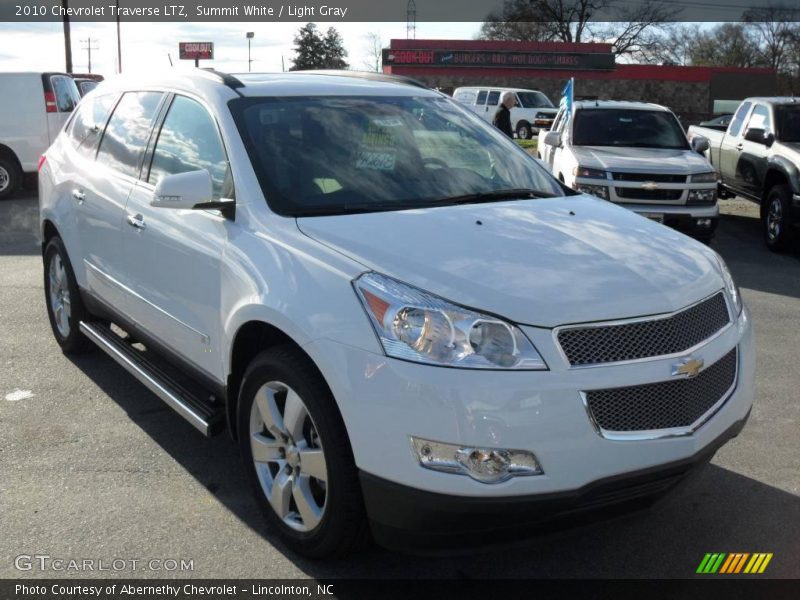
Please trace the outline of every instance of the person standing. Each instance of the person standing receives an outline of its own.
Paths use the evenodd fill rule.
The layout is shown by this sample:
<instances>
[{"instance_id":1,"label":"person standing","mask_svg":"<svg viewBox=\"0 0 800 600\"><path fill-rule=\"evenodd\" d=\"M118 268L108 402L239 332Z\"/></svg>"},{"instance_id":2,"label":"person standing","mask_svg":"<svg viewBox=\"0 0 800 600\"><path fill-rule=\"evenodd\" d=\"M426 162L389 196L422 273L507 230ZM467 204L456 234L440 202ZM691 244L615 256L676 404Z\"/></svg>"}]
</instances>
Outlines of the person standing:
<instances>
[{"instance_id":1,"label":"person standing","mask_svg":"<svg viewBox=\"0 0 800 600\"><path fill-rule=\"evenodd\" d=\"M513 139L513 131L511 123L511 115L510 110L515 104L515 97L514 93L510 91L505 91L501 97L501 103L494 116L493 121L493 125L499 129L509 137Z\"/></svg>"}]
</instances>

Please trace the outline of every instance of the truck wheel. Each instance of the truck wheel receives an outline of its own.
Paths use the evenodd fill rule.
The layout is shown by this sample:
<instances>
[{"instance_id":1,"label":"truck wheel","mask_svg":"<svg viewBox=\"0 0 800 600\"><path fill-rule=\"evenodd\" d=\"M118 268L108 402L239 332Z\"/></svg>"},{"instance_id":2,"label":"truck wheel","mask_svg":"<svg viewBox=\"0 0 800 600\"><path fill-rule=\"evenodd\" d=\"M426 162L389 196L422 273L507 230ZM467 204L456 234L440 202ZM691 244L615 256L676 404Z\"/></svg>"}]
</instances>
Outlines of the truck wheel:
<instances>
[{"instance_id":1,"label":"truck wheel","mask_svg":"<svg viewBox=\"0 0 800 600\"><path fill-rule=\"evenodd\" d=\"M528 140L532 138L532 132L531 128L529 124L524 122L520 122L517 127L517 131L516 131L518 139Z\"/></svg>"},{"instance_id":2,"label":"truck wheel","mask_svg":"<svg viewBox=\"0 0 800 600\"><path fill-rule=\"evenodd\" d=\"M0 200L10 196L19 187L22 176L21 170L15 162L5 156L0 156Z\"/></svg>"},{"instance_id":3,"label":"truck wheel","mask_svg":"<svg viewBox=\"0 0 800 600\"><path fill-rule=\"evenodd\" d=\"M268 522L292 550L309 557L319 558L348 555L366 539L367 528L359 479L347 433L331 393L321 376L307 357L291 346L281 346L261 353L252 361L243 378L238 407L239 445L257 501Z\"/></svg>"},{"instance_id":4,"label":"truck wheel","mask_svg":"<svg viewBox=\"0 0 800 600\"><path fill-rule=\"evenodd\" d=\"M786 251L789 247L791 233L789 223L791 188L787 185L776 185L770 189L765 202L762 220L766 244L771 251L778 252Z\"/></svg>"},{"instance_id":5,"label":"truck wheel","mask_svg":"<svg viewBox=\"0 0 800 600\"><path fill-rule=\"evenodd\" d=\"M44 288L48 315L53 333L63 352L70 354L80 354L91 350L96 346L79 331L79 322L91 318L88 312L84 307L73 271L62 240L56 236L51 239L46 247L44 255Z\"/></svg>"}]
</instances>

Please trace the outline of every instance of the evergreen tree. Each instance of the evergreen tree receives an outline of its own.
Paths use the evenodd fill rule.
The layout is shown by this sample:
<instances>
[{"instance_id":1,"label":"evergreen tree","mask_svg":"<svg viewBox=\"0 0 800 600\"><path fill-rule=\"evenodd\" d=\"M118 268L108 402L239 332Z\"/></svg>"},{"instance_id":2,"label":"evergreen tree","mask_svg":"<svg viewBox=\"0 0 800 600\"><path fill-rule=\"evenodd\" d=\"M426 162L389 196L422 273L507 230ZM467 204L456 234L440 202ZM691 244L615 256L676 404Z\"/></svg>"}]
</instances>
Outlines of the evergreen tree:
<instances>
[{"instance_id":1,"label":"evergreen tree","mask_svg":"<svg viewBox=\"0 0 800 600\"><path fill-rule=\"evenodd\" d=\"M322 69L345 69L349 66L345 59L347 55L342 38L338 31L332 27L328 29L324 37L319 31L315 23L309 23L300 29L294 39L294 48L295 56L291 71Z\"/></svg>"}]
</instances>

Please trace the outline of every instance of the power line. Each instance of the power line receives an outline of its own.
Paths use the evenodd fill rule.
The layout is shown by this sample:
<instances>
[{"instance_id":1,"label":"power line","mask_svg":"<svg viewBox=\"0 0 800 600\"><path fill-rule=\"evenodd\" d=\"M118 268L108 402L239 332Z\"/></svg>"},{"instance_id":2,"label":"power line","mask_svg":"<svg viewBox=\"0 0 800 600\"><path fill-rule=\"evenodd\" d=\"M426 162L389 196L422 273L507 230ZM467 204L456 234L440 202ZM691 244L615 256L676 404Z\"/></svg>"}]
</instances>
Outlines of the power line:
<instances>
[{"instance_id":1,"label":"power line","mask_svg":"<svg viewBox=\"0 0 800 600\"><path fill-rule=\"evenodd\" d=\"M87 51L88 55L88 73L92 74L92 50L99 50L99 47L95 46L92 46L92 38L89 36L87 40L81 40L81 42L87 44L82 49ZM96 38L94 41L97 42Z\"/></svg>"}]
</instances>

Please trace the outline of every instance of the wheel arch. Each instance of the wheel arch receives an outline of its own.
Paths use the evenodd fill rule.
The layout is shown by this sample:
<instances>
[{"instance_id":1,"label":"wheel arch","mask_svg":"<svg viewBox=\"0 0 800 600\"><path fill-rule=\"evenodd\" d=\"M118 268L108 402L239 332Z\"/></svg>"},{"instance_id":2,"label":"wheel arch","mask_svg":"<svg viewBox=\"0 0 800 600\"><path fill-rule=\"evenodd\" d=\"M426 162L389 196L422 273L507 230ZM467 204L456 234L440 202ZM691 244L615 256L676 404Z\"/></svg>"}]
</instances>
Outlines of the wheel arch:
<instances>
[{"instance_id":1,"label":"wheel arch","mask_svg":"<svg viewBox=\"0 0 800 600\"><path fill-rule=\"evenodd\" d=\"M0 143L0 157L4 157L9 159L13 161L22 173L22 168L21 163L17 155L12 148L4 144Z\"/></svg>"},{"instance_id":2,"label":"wheel arch","mask_svg":"<svg viewBox=\"0 0 800 600\"><path fill-rule=\"evenodd\" d=\"M41 227L41 241L42 255L44 255L44 251L47 245L52 238L57 236L60 237L59 231L53 222L49 219L43 219Z\"/></svg>"}]
</instances>

